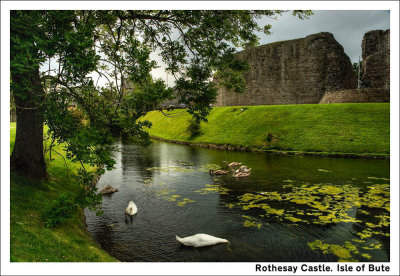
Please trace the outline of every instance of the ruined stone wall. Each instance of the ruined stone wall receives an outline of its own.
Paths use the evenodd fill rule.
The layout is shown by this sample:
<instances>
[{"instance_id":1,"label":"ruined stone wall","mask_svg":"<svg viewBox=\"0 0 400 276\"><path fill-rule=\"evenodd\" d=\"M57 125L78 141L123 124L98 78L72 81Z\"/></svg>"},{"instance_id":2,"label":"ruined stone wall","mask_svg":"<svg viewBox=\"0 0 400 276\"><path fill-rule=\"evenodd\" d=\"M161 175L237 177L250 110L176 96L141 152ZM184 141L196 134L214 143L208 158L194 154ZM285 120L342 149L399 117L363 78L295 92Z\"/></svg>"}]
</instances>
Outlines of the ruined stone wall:
<instances>
[{"instance_id":1,"label":"ruined stone wall","mask_svg":"<svg viewBox=\"0 0 400 276\"><path fill-rule=\"evenodd\" d=\"M369 103L376 102L374 103L383 102L390 102L390 93L389 89L381 88L366 88L361 90L354 89L350 90L330 91L326 92L322 98L319 103L321 104L334 103Z\"/></svg>"},{"instance_id":2,"label":"ruined stone wall","mask_svg":"<svg viewBox=\"0 0 400 276\"><path fill-rule=\"evenodd\" d=\"M244 75L247 86L246 92L242 94L227 91L223 88L220 88L215 106L258 105L299 104L318 103L326 91L349 89L356 88L356 80L349 57L345 54L342 46L336 41L331 33L318 33L300 39L278 42L264 45L242 51L236 54L238 58L247 60L251 67Z\"/></svg>"},{"instance_id":3,"label":"ruined stone wall","mask_svg":"<svg viewBox=\"0 0 400 276\"><path fill-rule=\"evenodd\" d=\"M361 81L366 87L379 88L390 88L390 30L382 31L384 30L374 30L366 33L363 38L362 45L362 56L363 60L362 65L362 72L363 72Z\"/></svg>"}]
</instances>

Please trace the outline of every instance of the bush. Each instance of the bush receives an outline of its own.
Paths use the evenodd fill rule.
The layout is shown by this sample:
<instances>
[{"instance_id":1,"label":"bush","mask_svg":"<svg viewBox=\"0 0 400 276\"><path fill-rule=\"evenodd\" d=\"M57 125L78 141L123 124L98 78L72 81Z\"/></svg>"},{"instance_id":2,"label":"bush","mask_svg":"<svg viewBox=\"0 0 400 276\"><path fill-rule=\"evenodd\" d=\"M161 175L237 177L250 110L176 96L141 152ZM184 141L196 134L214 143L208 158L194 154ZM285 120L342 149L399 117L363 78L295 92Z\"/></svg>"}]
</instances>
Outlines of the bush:
<instances>
[{"instance_id":1,"label":"bush","mask_svg":"<svg viewBox=\"0 0 400 276\"><path fill-rule=\"evenodd\" d=\"M200 122L196 121L198 120L192 118L189 122L188 130L191 135L191 136L195 136L200 134L201 126L200 127Z\"/></svg>"},{"instance_id":2,"label":"bush","mask_svg":"<svg viewBox=\"0 0 400 276\"><path fill-rule=\"evenodd\" d=\"M52 228L63 222L67 219L72 217L75 213L77 209L77 206L74 199L74 196L70 194L65 194L61 193L59 197L51 202L48 206L47 212L45 212L46 216L45 226L48 228Z\"/></svg>"},{"instance_id":3,"label":"bush","mask_svg":"<svg viewBox=\"0 0 400 276\"><path fill-rule=\"evenodd\" d=\"M100 175L105 170L100 168L96 173L92 172L88 172L82 169L79 169L78 174L75 178L81 189L77 194L59 194L59 197L48 204L47 210L45 213L45 226L48 228L52 228L64 222L75 214L79 207L81 209L88 208L89 210L96 211L97 216L102 214L100 207L102 200L102 195L97 193L97 187L95 186Z\"/></svg>"}]
</instances>

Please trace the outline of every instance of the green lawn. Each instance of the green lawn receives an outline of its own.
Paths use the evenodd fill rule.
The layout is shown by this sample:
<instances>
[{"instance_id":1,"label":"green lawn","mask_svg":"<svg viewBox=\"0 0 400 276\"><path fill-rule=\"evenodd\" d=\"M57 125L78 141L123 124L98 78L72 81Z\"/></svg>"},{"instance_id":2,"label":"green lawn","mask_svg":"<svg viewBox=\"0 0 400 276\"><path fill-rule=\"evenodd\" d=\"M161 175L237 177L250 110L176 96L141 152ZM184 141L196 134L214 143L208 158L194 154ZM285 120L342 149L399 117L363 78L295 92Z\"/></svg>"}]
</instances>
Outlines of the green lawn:
<instances>
[{"instance_id":1,"label":"green lawn","mask_svg":"<svg viewBox=\"0 0 400 276\"><path fill-rule=\"evenodd\" d=\"M48 203L57 197L59 192L68 193L77 191L79 187L73 183L71 175L76 172L77 168L73 163L67 162L71 173L67 177L63 159L59 155L53 154L54 160L48 163L49 181L41 182L33 181L21 176L11 173L10 210L10 256L11 261L33 262L71 262L75 261L84 262L94 261L99 262L108 262L117 260L103 250L90 238L90 234L86 230L82 211L77 212L74 217L70 219L65 223L53 229L44 228L44 212ZM10 132L10 145L12 151L14 144L16 127L15 123L11 123ZM56 150L63 153L61 146L58 146Z\"/></svg>"},{"instance_id":2,"label":"green lawn","mask_svg":"<svg viewBox=\"0 0 400 276\"><path fill-rule=\"evenodd\" d=\"M164 116L158 111L149 112L142 118L150 121L154 124L148 132L153 136L173 140L197 143L204 143L223 144L249 147L257 149L307 152L342 153L388 155L390 151L390 103L363 103L359 104L321 104L231 107L220 107L214 108L208 117L208 123L201 123L201 133L193 138L187 130L189 115L171 118Z\"/></svg>"}]
</instances>

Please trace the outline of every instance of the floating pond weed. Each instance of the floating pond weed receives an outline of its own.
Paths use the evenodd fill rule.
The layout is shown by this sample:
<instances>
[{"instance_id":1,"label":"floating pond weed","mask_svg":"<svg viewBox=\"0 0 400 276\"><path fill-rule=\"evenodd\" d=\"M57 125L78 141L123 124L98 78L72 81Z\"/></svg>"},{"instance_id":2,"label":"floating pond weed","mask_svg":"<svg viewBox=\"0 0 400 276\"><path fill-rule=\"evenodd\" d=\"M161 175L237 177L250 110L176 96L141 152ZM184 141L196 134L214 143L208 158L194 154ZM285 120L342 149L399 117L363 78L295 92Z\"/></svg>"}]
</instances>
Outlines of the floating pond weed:
<instances>
[{"instance_id":1,"label":"floating pond weed","mask_svg":"<svg viewBox=\"0 0 400 276\"><path fill-rule=\"evenodd\" d=\"M338 257L339 261L342 262L353 262L358 260L352 259L352 253L358 252L357 248L349 245L349 243L348 243L343 246L340 245L323 243L323 241L319 240L315 240L314 242L308 243L309 247L313 250L320 250L325 254L332 254Z\"/></svg>"},{"instance_id":2,"label":"floating pond weed","mask_svg":"<svg viewBox=\"0 0 400 276\"><path fill-rule=\"evenodd\" d=\"M361 214L368 215L371 213L365 210L359 209L358 212Z\"/></svg>"},{"instance_id":3,"label":"floating pond weed","mask_svg":"<svg viewBox=\"0 0 400 276\"><path fill-rule=\"evenodd\" d=\"M368 246L370 247L366 246L361 247L366 250L371 250L380 249L382 248L382 244L380 243L372 243Z\"/></svg>"},{"instance_id":4,"label":"floating pond weed","mask_svg":"<svg viewBox=\"0 0 400 276\"><path fill-rule=\"evenodd\" d=\"M389 206L390 201L389 194L390 184L374 184L361 188L350 184L336 185L329 183L294 185L293 183L285 184L283 192L271 191L266 191L250 193L245 193L237 197L238 201L237 206L247 212L258 209L257 216L261 219L280 221L285 221L291 225L302 224L310 224L323 226L341 223L356 223L363 228L354 234L359 237L341 244L330 244L318 239L308 244L312 250L320 250L325 254L333 254L341 261L358 261L355 259L370 259L371 255L360 250L380 250L382 245L371 239L375 235L386 237L390 236L388 229L390 225ZM248 219L243 224L248 227L257 227L258 223L248 218L251 216L242 216ZM360 220L359 215L366 216L366 220ZM228 207L233 207L233 204Z\"/></svg>"},{"instance_id":5,"label":"floating pond weed","mask_svg":"<svg viewBox=\"0 0 400 276\"><path fill-rule=\"evenodd\" d=\"M189 203L191 203L195 202L195 201L188 198L183 198L181 201L180 198L182 197L181 195L171 194L176 191L175 190L169 189L163 189L159 191L155 194L165 200L172 202L177 202L177 206L183 206Z\"/></svg>"},{"instance_id":6,"label":"floating pond weed","mask_svg":"<svg viewBox=\"0 0 400 276\"><path fill-rule=\"evenodd\" d=\"M369 176L369 177L366 178L374 180L379 180L390 181L390 179L386 178L382 178Z\"/></svg>"},{"instance_id":7,"label":"floating pond weed","mask_svg":"<svg viewBox=\"0 0 400 276\"><path fill-rule=\"evenodd\" d=\"M167 200L173 202L173 201L177 201L177 198L182 197L179 195L171 195L169 196L168 196Z\"/></svg>"},{"instance_id":8,"label":"floating pond weed","mask_svg":"<svg viewBox=\"0 0 400 276\"><path fill-rule=\"evenodd\" d=\"M208 164L205 164L201 165L200 170L204 172L209 172L211 170L217 170L221 169L221 165L215 164L216 163L212 163Z\"/></svg>"},{"instance_id":9,"label":"floating pond weed","mask_svg":"<svg viewBox=\"0 0 400 276\"><path fill-rule=\"evenodd\" d=\"M162 196L167 195L175 191L176 190L170 189L162 189L158 191L157 191L156 195L158 196Z\"/></svg>"},{"instance_id":10,"label":"floating pond weed","mask_svg":"<svg viewBox=\"0 0 400 276\"><path fill-rule=\"evenodd\" d=\"M246 227L254 227L260 229L262 227L262 223L259 223L256 219L249 216L243 215L242 217L246 219L243 223L243 226Z\"/></svg>"},{"instance_id":11,"label":"floating pond weed","mask_svg":"<svg viewBox=\"0 0 400 276\"><path fill-rule=\"evenodd\" d=\"M390 212L390 185L388 184L375 184L367 187L370 189L361 197L360 198L361 204L369 208L379 208L384 209L389 212Z\"/></svg>"},{"instance_id":12,"label":"floating pond weed","mask_svg":"<svg viewBox=\"0 0 400 276\"><path fill-rule=\"evenodd\" d=\"M361 256L365 257L363 258L371 259L371 255L367 253L362 253Z\"/></svg>"},{"instance_id":13,"label":"floating pond weed","mask_svg":"<svg viewBox=\"0 0 400 276\"><path fill-rule=\"evenodd\" d=\"M150 178L146 179L142 182L146 185L144 186L150 186L152 183L152 179Z\"/></svg>"},{"instance_id":14,"label":"floating pond weed","mask_svg":"<svg viewBox=\"0 0 400 276\"><path fill-rule=\"evenodd\" d=\"M296 181L288 179L286 180L284 180L281 182L290 183L296 182Z\"/></svg>"},{"instance_id":15,"label":"floating pond weed","mask_svg":"<svg viewBox=\"0 0 400 276\"><path fill-rule=\"evenodd\" d=\"M222 185L212 184L205 184L206 187L196 191L195 192L205 195L203 194L209 194L215 192L219 192L217 193L221 194L225 195L229 193L230 189L220 186Z\"/></svg>"},{"instance_id":16,"label":"floating pond weed","mask_svg":"<svg viewBox=\"0 0 400 276\"><path fill-rule=\"evenodd\" d=\"M288 226L299 227L306 225L310 227L329 227L339 224L353 223L357 226L352 229L353 237L340 244L336 244L330 240L317 239L308 243L310 249L320 251L324 254L332 254L340 261L349 262L371 260L375 250L382 250L382 244L377 241L376 237L386 238L390 236L389 232L390 222L390 184L384 182L390 179L371 176L365 181L361 179L351 178L358 183L350 181L344 181L340 184L332 183L317 183L313 184L287 179L282 180L282 189L278 191L271 189L247 192L237 195L235 200L221 205L227 208L242 212L242 223L243 227L259 229L267 222L273 222L284 223ZM203 195L216 194L234 196L233 188L221 184L226 182L224 177L212 177L213 184L207 184L202 188L193 192ZM180 207L196 201L174 194L174 190L159 190L158 195ZM176 163L182 167L170 166L147 168L151 170L165 172L175 171L182 172L188 172L193 171L192 164ZM212 170L220 169L221 165L212 163L200 166L196 169L205 172ZM324 169L316 169L321 173L330 173L331 171Z\"/></svg>"},{"instance_id":17,"label":"floating pond weed","mask_svg":"<svg viewBox=\"0 0 400 276\"><path fill-rule=\"evenodd\" d=\"M188 198L183 198L183 200L178 202L177 205L178 206L183 206L187 204L188 203L192 203L196 201L194 200L192 200Z\"/></svg>"}]
</instances>

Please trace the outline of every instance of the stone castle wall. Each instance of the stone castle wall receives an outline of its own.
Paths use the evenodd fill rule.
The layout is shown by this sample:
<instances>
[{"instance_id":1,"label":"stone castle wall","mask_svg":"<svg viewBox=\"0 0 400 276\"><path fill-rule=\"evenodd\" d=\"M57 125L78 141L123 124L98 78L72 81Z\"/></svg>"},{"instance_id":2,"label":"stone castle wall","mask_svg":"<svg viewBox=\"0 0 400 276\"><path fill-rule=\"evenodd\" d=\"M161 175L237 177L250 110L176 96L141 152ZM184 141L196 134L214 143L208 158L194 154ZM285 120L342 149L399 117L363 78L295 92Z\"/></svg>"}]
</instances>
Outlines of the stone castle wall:
<instances>
[{"instance_id":1,"label":"stone castle wall","mask_svg":"<svg viewBox=\"0 0 400 276\"><path fill-rule=\"evenodd\" d=\"M322 98L319 103L321 104L334 103L368 103L375 102L373 103L386 102L390 102L390 93L389 89L381 88L366 88L361 90L354 89L350 90L330 91L326 92Z\"/></svg>"},{"instance_id":2,"label":"stone castle wall","mask_svg":"<svg viewBox=\"0 0 400 276\"><path fill-rule=\"evenodd\" d=\"M388 89L390 86L390 30L382 31L384 30L374 30L366 33L363 38L362 45L362 56L363 60L362 65L362 77L361 81L365 87L378 88L384 87Z\"/></svg>"},{"instance_id":3,"label":"stone castle wall","mask_svg":"<svg viewBox=\"0 0 400 276\"><path fill-rule=\"evenodd\" d=\"M223 88L220 88L215 106L258 105L297 104L319 103L326 91L352 89L356 87L356 80L349 57L345 54L342 46L336 41L331 33L318 33L299 39L285 41L268 44L242 51L236 54L238 58L247 60L251 67L244 75L247 85L247 90L242 95L227 91Z\"/></svg>"}]
</instances>

